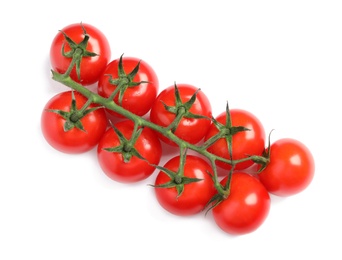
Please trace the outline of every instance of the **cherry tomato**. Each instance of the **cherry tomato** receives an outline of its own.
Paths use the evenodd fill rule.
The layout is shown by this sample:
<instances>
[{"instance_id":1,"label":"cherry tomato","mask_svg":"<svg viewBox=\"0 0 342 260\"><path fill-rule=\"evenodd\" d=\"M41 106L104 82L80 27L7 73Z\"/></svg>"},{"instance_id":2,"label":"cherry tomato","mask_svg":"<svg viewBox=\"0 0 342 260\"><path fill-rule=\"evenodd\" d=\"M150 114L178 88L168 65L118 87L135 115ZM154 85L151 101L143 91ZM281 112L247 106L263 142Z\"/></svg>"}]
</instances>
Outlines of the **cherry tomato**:
<instances>
[{"instance_id":1,"label":"cherry tomato","mask_svg":"<svg viewBox=\"0 0 342 260\"><path fill-rule=\"evenodd\" d=\"M230 234L237 235L242 235L253 232L263 224L269 213L271 200L268 192L258 179L244 172L235 172L232 176L230 187L230 193L227 198L222 201L216 206L212 210L215 223L224 231ZM225 177L220 183L224 186L228 178L229 177Z\"/></svg>"},{"instance_id":2,"label":"cherry tomato","mask_svg":"<svg viewBox=\"0 0 342 260\"><path fill-rule=\"evenodd\" d=\"M79 68L80 72L80 79L76 72L77 63L73 68L70 75L71 79L85 86L96 83L99 79L101 74L109 62L111 57L111 51L109 43L105 35L97 28L89 24L81 23L76 24L71 24L62 29L55 37L52 42L50 49L50 60L52 68L55 71L62 74L67 71L72 59L71 57L72 47L74 47L84 54L83 58L81 60ZM83 44L85 37L85 33L89 38L85 44ZM68 42L66 36L74 43L73 46ZM84 50L81 50L83 46Z\"/></svg>"},{"instance_id":3,"label":"cherry tomato","mask_svg":"<svg viewBox=\"0 0 342 260\"><path fill-rule=\"evenodd\" d=\"M73 125L70 121L56 112L61 110L63 114L72 111L72 91L66 91L57 94L49 100L45 106L41 116L41 127L43 135L49 144L56 149L62 152L69 153L83 153L95 147L106 130L107 126L107 119L105 111L103 108L99 108L87 114L78 121L82 124L83 130L79 128L77 124ZM75 106L77 110L81 109L88 99L78 92L74 92ZM87 108L92 109L98 105L92 104ZM71 130L66 130L65 128L70 129Z\"/></svg>"},{"instance_id":4,"label":"cherry tomato","mask_svg":"<svg viewBox=\"0 0 342 260\"><path fill-rule=\"evenodd\" d=\"M121 57L110 62L102 74L98 83L98 93L102 96L108 98L115 90L117 93L114 97L115 102L127 110L137 115L142 116L146 114L150 109L157 95L159 87L158 77L152 67L146 62L134 57ZM107 111L115 117L122 117L121 115L111 110ZM135 69L139 69L136 72Z\"/></svg>"},{"instance_id":5,"label":"cherry tomato","mask_svg":"<svg viewBox=\"0 0 342 260\"><path fill-rule=\"evenodd\" d=\"M252 155L262 155L265 147L265 133L263 125L257 117L248 111L240 109L231 109L230 114L232 126L235 127L242 126L248 129L247 131L241 131L232 135L232 154L233 160L242 159ZM225 138L221 138L214 143L213 145L209 146L207 150L212 153L223 158L230 159L227 142ZM218 133L219 131L215 124L212 124L209 129L203 141L206 141L210 138ZM250 160L242 162L235 165L235 170L242 170L249 167L254 163ZM223 112L216 117L216 120L225 126L227 118L226 112ZM216 161L217 166L229 170L231 169L231 165L221 161Z\"/></svg>"},{"instance_id":6,"label":"cherry tomato","mask_svg":"<svg viewBox=\"0 0 342 260\"><path fill-rule=\"evenodd\" d=\"M270 162L262 172L258 174L259 179L270 193L280 196L290 196L298 193L304 190L311 182L314 176L315 167L313 155L310 151L304 144L297 140L289 138L284 138L276 141L270 146Z\"/></svg>"},{"instance_id":7,"label":"cherry tomato","mask_svg":"<svg viewBox=\"0 0 342 260\"><path fill-rule=\"evenodd\" d=\"M178 111L183 110L187 111L184 117L181 119L174 132L176 136L192 144L195 144L202 140L208 130L211 123L210 119L212 114L211 105L207 97L203 92L198 90L195 86L187 84L177 84L181 104L176 105L176 90L175 86L170 86L163 90L157 97L150 111L150 120L155 124L166 127L170 125L176 118ZM170 145L174 145L176 144L158 133L158 135L162 141ZM190 108L186 108L187 104L196 92L198 91L194 102ZM196 118L194 115L202 116L204 118ZM166 109L165 105L170 108L171 112Z\"/></svg>"},{"instance_id":8,"label":"cherry tomato","mask_svg":"<svg viewBox=\"0 0 342 260\"><path fill-rule=\"evenodd\" d=\"M120 140L120 136L111 126L103 136L98 144L97 153L98 161L105 174L110 178L118 182L127 183L137 182L145 179L151 175L154 171L155 167L149 164L158 164L162 154L162 149L161 144L158 138L155 134L155 132L148 128L144 128L136 140L134 146L130 146ZM134 123L129 120L124 120L113 125L123 136L126 140L130 140L134 131ZM110 151L105 149L116 149L121 146L123 148L118 151ZM142 158L134 154L138 153Z\"/></svg>"},{"instance_id":9,"label":"cherry tomato","mask_svg":"<svg viewBox=\"0 0 342 260\"><path fill-rule=\"evenodd\" d=\"M186 178L196 178L201 180L185 184L178 184L178 191L176 186L174 186L175 180L168 175L164 171L160 171L155 180L155 191L156 197L159 203L164 209L173 214L181 216L192 215L196 214L202 211L215 193L213 182L209 174L212 170L209 164L203 159L193 155L187 155L184 168L183 175ZM163 167L176 173L178 172L180 163L180 156L176 156L169 160ZM162 185L171 181L172 183L171 187L158 187L158 185ZM183 189L181 194L179 196L179 189Z\"/></svg>"}]
</instances>

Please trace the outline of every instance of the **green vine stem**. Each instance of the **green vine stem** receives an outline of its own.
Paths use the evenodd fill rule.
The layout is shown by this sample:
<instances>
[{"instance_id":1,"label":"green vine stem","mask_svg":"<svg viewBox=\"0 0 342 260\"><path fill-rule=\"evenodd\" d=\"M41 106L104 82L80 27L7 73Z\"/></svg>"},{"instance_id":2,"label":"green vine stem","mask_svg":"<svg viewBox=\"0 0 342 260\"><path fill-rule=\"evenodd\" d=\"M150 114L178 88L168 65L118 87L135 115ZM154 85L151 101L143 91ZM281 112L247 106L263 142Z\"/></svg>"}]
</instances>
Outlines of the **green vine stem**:
<instances>
[{"instance_id":1,"label":"green vine stem","mask_svg":"<svg viewBox=\"0 0 342 260\"><path fill-rule=\"evenodd\" d=\"M269 160L269 153L265 153L261 156L252 155L238 160L227 159L222 157L217 156L207 151L207 149L218 140L222 138L226 138L230 157L232 158L231 144L232 136L235 132L249 130L231 126L230 120L227 121L226 126L221 125L213 118L205 118L212 121L218 128L219 132L201 145L192 144L181 139L174 134L176 128L183 117L198 118L203 118L203 116L192 114L189 110L196 98L196 93L201 90L199 88L189 101L183 103L180 98L176 83L175 88L176 107L170 107L164 104L165 109L177 115L174 120L168 127L163 127L153 123L125 109L114 102L113 98L119 93L119 104L124 91L127 87L139 85L144 82L133 82L133 79L139 68L139 63L128 75L124 72L122 64L122 55L120 58L119 68L120 74L118 79L114 79L109 75L109 80L112 84L117 85L116 90L111 94L109 98L105 98L91 91L70 78L70 73L75 66L78 79L80 76L80 65L83 57L94 56L98 54L89 52L86 49L89 37L81 23L83 29L84 37L83 41L77 44L62 31L66 41L72 49L68 52L64 52L64 44L62 48L62 55L71 59L68 69L62 74L52 70L52 79L78 92L88 98L86 104L78 111L74 111L72 120L81 125L79 120L84 114L90 104L93 103L100 105L98 108L103 107L115 112L134 122L134 137L130 140L122 140L125 145L124 149L128 150L132 149L139 134L139 128L147 127L158 132L179 146L181 157L181 163L177 177L182 177L182 173L185 163L186 151L190 149L205 157L210 161L213 171L212 178L216 189L218 193L211 202L217 202L229 196L230 190L230 181L233 171L229 171L227 184L223 186L219 182L217 170L216 161L221 161L232 165L232 169L238 163L249 160L262 165L260 169L265 167ZM227 103L226 112L230 118L228 105ZM157 165L154 166L158 169L164 168ZM110 148L108 149L115 150L120 148ZM135 155L139 157L139 154Z\"/></svg>"},{"instance_id":2,"label":"green vine stem","mask_svg":"<svg viewBox=\"0 0 342 260\"><path fill-rule=\"evenodd\" d=\"M219 183L215 161L221 161L233 165L244 161L251 160L257 163L266 164L268 160L266 157L253 155L248 157L236 160L232 160L217 156L207 151L208 147L223 136L221 132L201 145L192 144L183 140L176 136L170 128L157 125L148 120L136 115L120 106L111 99L103 97L95 93L71 79L69 75L59 73L52 70L52 79L78 92L88 98L93 103L95 103L115 112L134 122L137 127L148 127L160 133L175 143L183 149L188 149L194 151L208 159L211 163L213 170L213 177L214 184L219 194L223 197L228 197L229 191Z\"/></svg>"},{"instance_id":3,"label":"green vine stem","mask_svg":"<svg viewBox=\"0 0 342 260\"><path fill-rule=\"evenodd\" d=\"M261 170L267 165L269 158L269 153L265 153L261 156L252 155L238 160L227 159L222 157L217 156L207 151L207 149L218 140L222 138L226 138L230 158L232 158L231 142L233 134L240 131L245 131L249 129L238 126L234 128L231 124L228 103L226 108L227 118L226 126L221 125L213 118L208 118L193 114L188 111L195 101L197 92L201 90L199 88L189 101L183 103L180 97L176 83L175 85L175 91L176 107L171 107L164 104L165 109L177 115L174 120L168 127L163 127L153 123L125 109L114 102L113 98L119 93L119 104L121 103L123 93L127 87L133 87L144 82L133 82L133 78L138 71L140 62L137 65L129 74L124 73L122 62L122 56L121 54L119 65L119 79L114 79L109 75L109 81L117 87L109 98L105 98L91 91L70 78L70 73L75 66L78 79L80 76L80 65L83 57L94 56L98 54L89 52L86 49L89 37L81 23L84 34L84 38L82 42L77 44L62 31L66 41L72 49L68 52L64 52L64 44L61 51L64 56L71 59L68 69L62 74L52 70L52 79L80 93L88 99L85 105L79 110L73 111L70 120L77 124L82 128L79 120L85 115L89 105L93 103L100 105L99 107L93 109L104 107L117 113L134 122L134 134L131 140L122 140L124 144L123 150L129 150L133 149L135 142L139 135L139 129L146 127L158 132L179 146L181 157L181 162L179 171L176 175L180 182L186 158L186 151L190 149L205 157L210 161L213 171L212 178L215 186L218 193L215 199L217 201L221 200L229 195L230 191L230 181L233 171L230 170L228 176L228 183L223 187L219 182L217 170L216 161L221 161L232 165L232 169L238 163L249 160L262 165ZM192 144L181 139L174 134L176 128L183 117L198 118L204 118L211 121L218 127L219 132L204 143L200 145ZM108 148L114 150L121 149L120 147ZM156 168L161 169L162 167L155 165ZM117 129L112 125L113 129L117 132ZM140 154L135 155L140 158ZM57 113L65 113L59 111ZM174 175L174 173L169 174Z\"/></svg>"}]
</instances>

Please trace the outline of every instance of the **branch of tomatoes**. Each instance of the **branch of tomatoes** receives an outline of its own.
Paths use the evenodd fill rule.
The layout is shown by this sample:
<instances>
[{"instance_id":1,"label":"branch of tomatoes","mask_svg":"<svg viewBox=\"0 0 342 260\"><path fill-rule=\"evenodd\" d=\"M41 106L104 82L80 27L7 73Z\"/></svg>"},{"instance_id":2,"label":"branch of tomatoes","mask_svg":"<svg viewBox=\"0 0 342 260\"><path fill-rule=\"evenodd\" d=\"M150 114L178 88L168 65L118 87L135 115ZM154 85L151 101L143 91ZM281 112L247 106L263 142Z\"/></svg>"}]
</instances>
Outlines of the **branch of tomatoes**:
<instances>
[{"instance_id":1,"label":"branch of tomatoes","mask_svg":"<svg viewBox=\"0 0 342 260\"><path fill-rule=\"evenodd\" d=\"M219 139L225 136L230 139L229 143L231 143L231 136L237 132L242 131L247 131L248 129L232 126L230 123L225 126L220 125L218 133L201 145L192 144L180 138L174 134L173 128L160 126L123 108L123 107L115 103L112 98L105 98L97 94L75 81L68 75L59 73L51 69L52 75L52 79L63 84L80 93L93 103L98 104L105 108L115 112L132 121L139 127L147 127L158 132L170 140L183 149L188 149L196 152L209 160L213 169L213 173L212 177L216 188L219 194L225 199L229 193L229 185L222 186L219 181L216 164L215 161L220 161L224 163L232 165L251 160L257 163L262 163L264 167L268 163L268 158L264 156L254 155L239 159L234 160L215 155L207 150L207 149ZM227 104L226 114L229 114L229 109ZM182 117L187 113L182 112ZM228 144L228 149L232 146ZM174 119L179 121L179 118ZM217 121L216 124L220 124ZM215 124L214 119L212 119Z\"/></svg>"},{"instance_id":2,"label":"branch of tomatoes","mask_svg":"<svg viewBox=\"0 0 342 260\"><path fill-rule=\"evenodd\" d=\"M230 182L232 173L236 164L248 161L252 161L262 165L261 170L264 169L269 161L269 152L262 155L250 155L240 159L233 160L232 151L232 136L239 132L251 130L241 126L233 126L231 119L228 102L226 108L226 119L224 125L215 119L215 118L193 113L190 110L196 100L199 88L192 94L188 101L184 102L182 100L176 82L174 85L174 90L175 106L170 106L162 102L165 110L175 115L173 121L167 126L161 126L146 119L122 107L123 96L127 88L132 88L149 81L144 81L134 82L134 77L139 72L140 60L130 73L126 73L123 66L123 55L121 55L118 64L118 74L116 79L110 74L104 74L108 77L107 81L116 87L107 98L93 92L80 83L81 67L81 63L84 58L97 56L98 54L87 50L87 45L90 38L85 28L81 23L83 38L79 44L78 44L62 30L60 31L63 35L67 43L71 47L69 51L65 52L65 44L63 43L61 49L62 56L69 59L70 63L65 72L60 73L52 69L52 78L86 97L88 100L79 111L73 103L73 108L67 115L67 121L72 121L73 124L80 125L80 120L87 112L95 109L87 110L87 107L94 103L100 105L108 110L134 122L134 129L131 140L126 140L120 131L112 124L110 124L119 137L121 144L117 147L105 148L112 152L121 152L127 163L133 155L143 159L143 157L134 149L130 152L123 150L129 146L133 148L137 137L140 133L137 132L139 128L147 127L159 133L171 143L180 147L180 168L177 173L173 173L166 168L155 165L155 167L167 173L177 187L179 197L182 193L183 187L185 184L198 181L197 179L188 179L183 176L185 159L187 155L186 151L190 149L205 157L210 161L213 172L211 176L219 196L214 198L218 201L227 198L230 192ZM183 118L189 118L210 120L210 123L214 124L218 131L201 145L197 145L187 141L179 137L175 134L176 129ZM229 159L215 154L207 149L220 139L225 139L230 157ZM228 175L228 180L224 186L219 182L216 161L231 165L231 169ZM77 78L70 76L75 67ZM114 102L115 96L118 96L118 103ZM59 115L64 112L58 111ZM172 184L167 184L167 188Z\"/></svg>"},{"instance_id":3,"label":"branch of tomatoes","mask_svg":"<svg viewBox=\"0 0 342 260\"><path fill-rule=\"evenodd\" d=\"M269 192L283 196L292 195L304 189L311 181L314 169L313 158L304 145L292 139L285 139L271 144L269 135L267 148L265 148L265 135L262 125L256 117L247 111L236 109L230 110L227 102L225 111L214 118L211 114L210 104L201 90L186 84L175 84L164 90L156 97L158 78L146 62L133 58L121 57L109 63L109 55L108 45L99 31L90 26L81 25L81 30L75 26L67 27L72 36L60 30L63 39L55 44L51 56L58 55L63 57L53 57L52 79L69 87L72 91L61 94L62 98L48 102L44 111L54 113L43 113L43 134L50 144L57 138L62 150L84 151L97 145L99 161L106 174L114 179L125 182L141 180L134 172L131 177L127 173L128 169L151 167L143 173L145 178L156 169L160 170L154 185L158 200L163 207L171 212L182 215L197 213L199 205L213 209L214 217L220 227L230 233L239 233L253 230L262 222L268 211L269 205ZM160 140L179 147L179 156L174 157L163 166L158 166L161 153ZM110 127L107 132L108 120L105 114L105 110L115 116L127 119L114 124L110 121ZM130 92L142 92L141 86L152 91L148 97L138 100ZM258 176L251 176L243 171L253 164L258 164ZM139 142L144 142L155 150L148 152L139 150ZM189 130L184 131L184 126L196 120L204 122ZM98 81L98 94L89 90L86 86ZM188 154L189 149L208 159L209 163L196 156ZM185 200L191 196L195 196L196 203L190 206ZM225 170L224 179L219 180L218 166ZM246 214L251 218L240 225L235 219L245 219ZM242 206L236 209L233 201L240 201ZM150 121L142 116L150 110ZM104 169L116 164L121 165L116 169ZM96 121L87 118L97 112ZM69 111L60 110L55 107L68 107ZM90 133L90 140L80 136ZM168 117L166 122L162 122L157 113L163 118ZM77 144L77 148L70 148L69 143ZM58 127L57 121L63 122L63 127ZM244 214L231 220L230 216ZM127 167L133 160L140 161ZM96 40L96 44L91 44L93 36ZM165 194L169 192L177 192L171 196ZM94 46L99 47L99 42L102 47L95 51ZM93 57L99 63L93 64ZM73 132L68 138L66 132ZM196 170L196 175L189 173ZM70 96L72 101L67 103ZM203 109L197 110L200 105ZM57 130L63 128L64 132ZM118 154L118 159L113 158Z\"/></svg>"}]
</instances>

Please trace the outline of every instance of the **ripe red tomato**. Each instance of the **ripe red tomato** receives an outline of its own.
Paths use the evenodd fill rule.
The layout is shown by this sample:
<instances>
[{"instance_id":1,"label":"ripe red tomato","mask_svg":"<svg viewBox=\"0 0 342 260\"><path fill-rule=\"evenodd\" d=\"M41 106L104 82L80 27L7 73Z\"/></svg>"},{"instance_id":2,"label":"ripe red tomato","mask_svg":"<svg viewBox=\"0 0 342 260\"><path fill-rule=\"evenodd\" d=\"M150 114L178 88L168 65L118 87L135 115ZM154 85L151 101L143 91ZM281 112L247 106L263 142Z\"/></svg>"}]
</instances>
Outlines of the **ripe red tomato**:
<instances>
[{"instance_id":1,"label":"ripe red tomato","mask_svg":"<svg viewBox=\"0 0 342 260\"><path fill-rule=\"evenodd\" d=\"M43 135L49 144L56 149L62 152L69 153L83 153L95 147L106 130L107 126L107 119L105 111L102 107L87 114L82 118L80 120L84 130L77 128L76 126L66 132L64 129L68 120L64 118L59 114L47 110L58 110L66 112L70 112L72 109L72 91L66 91L57 94L49 100L45 106L41 116L41 127ZM77 109L81 109L88 99L76 91L74 95ZM88 108L93 108L98 105L92 104Z\"/></svg>"},{"instance_id":2,"label":"ripe red tomato","mask_svg":"<svg viewBox=\"0 0 342 260\"><path fill-rule=\"evenodd\" d=\"M235 172L232 176L229 196L211 210L216 224L224 231L230 234L241 235L253 232L263 224L269 213L271 200L268 192L258 179L244 172ZM229 177L225 177L220 183L224 186L228 178Z\"/></svg>"},{"instance_id":3,"label":"ripe red tomato","mask_svg":"<svg viewBox=\"0 0 342 260\"><path fill-rule=\"evenodd\" d=\"M265 131L263 125L257 117L248 111L240 109L231 109L230 114L232 125L233 127L242 126L248 128L248 131L243 131L233 134L232 139L232 156L234 160L245 158L250 155L262 155L265 148ZM227 142L225 138L221 138L212 145L208 147L208 151L222 158L231 159L228 150ZM215 124L212 124L209 129L204 139L206 141L219 132ZM250 160L242 162L235 165L235 170L242 170L249 167L254 163ZM227 118L226 112L223 112L216 117L216 120L225 126ZM220 161L216 161L217 166L229 170L231 169L231 165Z\"/></svg>"},{"instance_id":4,"label":"ripe red tomato","mask_svg":"<svg viewBox=\"0 0 342 260\"><path fill-rule=\"evenodd\" d=\"M174 132L176 136L190 143L195 144L202 140L208 130L211 123L210 119L212 114L211 105L206 95L200 90L197 94L196 99L190 109L184 109L194 115L198 115L208 117L206 118L192 118L186 115L182 118ZM175 119L178 112L179 108L183 109L185 103L189 101L194 94L198 91L198 88L188 84L177 84L182 104L176 108L175 86L170 86L162 91L157 97L150 111L150 120L155 124L166 127L170 125ZM170 145L174 145L176 144L160 134L158 134L159 138L164 142ZM175 108L178 110L174 113L166 110L165 105Z\"/></svg>"},{"instance_id":5,"label":"ripe red tomato","mask_svg":"<svg viewBox=\"0 0 342 260\"><path fill-rule=\"evenodd\" d=\"M121 57L122 58L114 60L108 64L106 68L102 74L98 83L98 93L102 96L108 98L116 89L118 92L114 98L115 103L120 105L127 110L137 115L142 116L146 114L150 109L157 95L159 87L158 77L152 67L146 62L134 57ZM109 113L117 117L122 117L121 115L111 110L108 110ZM134 70L138 67L138 71Z\"/></svg>"},{"instance_id":6,"label":"ripe red tomato","mask_svg":"<svg viewBox=\"0 0 342 260\"><path fill-rule=\"evenodd\" d=\"M187 178L196 178L201 179L200 181L184 184L184 189L180 196L178 196L178 192L176 187L156 187L155 190L156 197L159 203L164 209L173 214L183 216L196 214L202 211L215 193L216 190L212 180L208 172L212 173L211 167L205 160L193 155L187 155L185 163L183 176ZM180 160L180 156L176 156L168 161L163 167L177 173L179 169ZM173 181L164 171L160 171L155 180L155 186L161 185Z\"/></svg>"},{"instance_id":7,"label":"ripe red tomato","mask_svg":"<svg viewBox=\"0 0 342 260\"><path fill-rule=\"evenodd\" d=\"M76 73L76 65L72 70L70 76L73 80L85 86L93 84L97 82L101 74L110 60L111 56L111 51L109 43L105 35L98 29L92 25L83 23L81 25L80 23L68 25L59 32L57 34L53 40L50 49L50 60L52 68L55 71L62 74L66 72L71 62L72 58L64 56L62 52L67 53L71 51L72 49L65 37L66 34L76 45L81 45L76 47L75 49L82 47L83 44L79 44L85 39L85 33L83 29L84 28L89 38L87 42L85 50L90 53L97 54L94 56L84 56L81 61L80 66L80 80ZM86 51L82 50L83 54Z\"/></svg>"},{"instance_id":8,"label":"ripe red tomato","mask_svg":"<svg viewBox=\"0 0 342 260\"><path fill-rule=\"evenodd\" d=\"M315 166L313 156L308 148L302 143L297 140L289 138L284 138L276 141L270 146L270 162L262 172L258 174L259 179L270 193L280 196L288 196L296 194L304 190L311 182L314 176Z\"/></svg>"},{"instance_id":9,"label":"ripe red tomato","mask_svg":"<svg viewBox=\"0 0 342 260\"><path fill-rule=\"evenodd\" d=\"M133 147L128 148L124 145L122 152L107 151L106 148L113 148L124 144L120 140L120 138L113 128L108 128L108 129L101 139L98 145L97 152L98 161L105 174L110 178L118 182L127 183L137 182L147 178L154 172L155 167L149 164L158 164L162 154L162 149L161 144L158 138L155 134L155 132L148 128L144 128L135 143ZM127 140L130 140L134 127L134 123L129 120L125 120L119 122L114 125ZM133 150L134 148L145 160L141 159L134 155ZM128 155L132 157L126 163L124 156Z\"/></svg>"}]
</instances>

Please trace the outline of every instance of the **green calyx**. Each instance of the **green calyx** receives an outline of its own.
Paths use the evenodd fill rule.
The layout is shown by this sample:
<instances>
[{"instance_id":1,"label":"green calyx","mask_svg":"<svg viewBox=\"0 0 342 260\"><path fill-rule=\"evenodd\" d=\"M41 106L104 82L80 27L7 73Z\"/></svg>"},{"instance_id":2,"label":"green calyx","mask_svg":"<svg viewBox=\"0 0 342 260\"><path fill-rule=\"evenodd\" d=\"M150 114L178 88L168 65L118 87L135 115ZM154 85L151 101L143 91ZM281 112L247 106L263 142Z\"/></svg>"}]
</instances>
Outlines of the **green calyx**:
<instances>
[{"instance_id":1,"label":"green calyx","mask_svg":"<svg viewBox=\"0 0 342 260\"><path fill-rule=\"evenodd\" d=\"M192 106L196 100L197 94L200 90L201 89L197 89L197 90L191 97L188 101L183 103L177 86L175 82L174 86L175 90L175 106L169 106L164 103L163 103L165 110L172 113L176 115L176 117L172 124L171 124L166 128L173 132L175 131L182 118L204 119L206 119L210 120L211 119L207 117L202 115L192 113L190 110Z\"/></svg>"},{"instance_id":2,"label":"green calyx","mask_svg":"<svg viewBox=\"0 0 342 260\"><path fill-rule=\"evenodd\" d=\"M245 131L249 131L251 130L243 126L233 126L231 119L230 110L227 102L226 109L226 121L224 125L217 121L218 120L213 119L213 122L221 134L225 136L226 137L230 137L239 132Z\"/></svg>"},{"instance_id":3,"label":"green calyx","mask_svg":"<svg viewBox=\"0 0 342 260\"><path fill-rule=\"evenodd\" d=\"M143 128L138 128L137 123L135 126L132 135L130 139L128 139L110 122L111 126L117 135L119 139L120 144L119 145L114 147L105 148L103 149L109 152L121 153L123 157L123 160L126 164L130 161L133 156L135 156L142 160L146 160L136 149L134 146L141 133L143 130Z\"/></svg>"},{"instance_id":4,"label":"green calyx","mask_svg":"<svg viewBox=\"0 0 342 260\"><path fill-rule=\"evenodd\" d=\"M212 196L205 207L207 209L206 213L210 211L210 210L218 205L223 201L230 195L231 181L232 176L234 169L233 167L229 172L227 176L229 176L226 178L228 178L225 184L223 185L219 182L217 180L217 176L215 177L212 176L214 184L215 184L217 192L214 196ZM216 168L216 167L217 166L213 167Z\"/></svg>"},{"instance_id":5,"label":"green calyx","mask_svg":"<svg viewBox=\"0 0 342 260\"><path fill-rule=\"evenodd\" d=\"M88 108L91 103L92 103L91 99L88 99L88 100L81 109L77 109L75 95L74 96L74 91L72 91L72 99L70 107L70 111L64 111L56 109L47 109L46 111L55 113L61 116L65 120L64 127L64 131L66 132L74 128L76 128L80 130L85 132L85 130L81 121L82 118L88 114L100 108L102 108L101 106L90 108Z\"/></svg>"},{"instance_id":6,"label":"green calyx","mask_svg":"<svg viewBox=\"0 0 342 260\"><path fill-rule=\"evenodd\" d=\"M207 148L213 144L219 139L224 138L226 141L229 154L232 161L231 165L233 165L232 152L232 139L234 134L245 131L249 131L251 130L243 126L233 126L232 124L230 112L229 107L227 102L226 109L226 120L225 124L223 124L219 122L214 118L212 118L212 121L218 130L218 133L210 138L206 142L203 146Z\"/></svg>"},{"instance_id":7,"label":"green calyx","mask_svg":"<svg viewBox=\"0 0 342 260\"><path fill-rule=\"evenodd\" d=\"M159 185L152 185L153 187L158 188L171 188L175 187L177 191L177 197L181 196L184 190L186 184L189 184L195 182L201 181L203 179L195 178L191 178L184 176L183 177L183 172L181 168L178 172L176 172L172 171L164 167L158 166L159 165L154 165L155 167L166 174L170 177L170 181L167 182Z\"/></svg>"},{"instance_id":8,"label":"green calyx","mask_svg":"<svg viewBox=\"0 0 342 260\"><path fill-rule=\"evenodd\" d=\"M60 32L64 35L65 39L69 46L70 46L71 50L67 52L65 52L65 44L63 43L62 47L61 52L64 57L71 58L72 60L71 64L65 74L69 75L74 65L76 66L76 73L79 80L80 78L80 68L81 62L83 57L93 57L98 55L98 54L91 52L90 52L86 50L89 39L90 38L86 31L84 27L81 22L82 31L83 29L84 36L83 40L79 43L75 43L65 32L61 31Z\"/></svg>"},{"instance_id":9,"label":"green calyx","mask_svg":"<svg viewBox=\"0 0 342 260\"><path fill-rule=\"evenodd\" d=\"M143 83L150 83L147 81L143 81L137 82L133 81L134 78L138 72L140 67L140 60L137 64L133 69L132 71L127 74L124 69L123 66L123 53L120 57L118 67L118 78L113 78L112 75L108 74L109 78L109 83L116 86L116 88L113 92L108 99L111 100L118 94L118 100L120 107L122 104L123 96L128 87L129 88L135 87Z\"/></svg>"},{"instance_id":10,"label":"green calyx","mask_svg":"<svg viewBox=\"0 0 342 260\"><path fill-rule=\"evenodd\" d=\"M159 185L152 185L153 187L158 188L176 188L177 192L177 198L181 196L184 190L186 185L192 183L201 181L202 179L197 178L193 178L184 176L184 171L186 156L186 149L181 148L180 157L180 163L179 168L177 172L175 172L167 168L157 165L152 165L156 168L168 175L170 179L171 180L167 182Z\"/></svg>"}]
</instances>

